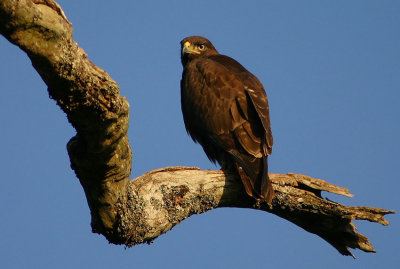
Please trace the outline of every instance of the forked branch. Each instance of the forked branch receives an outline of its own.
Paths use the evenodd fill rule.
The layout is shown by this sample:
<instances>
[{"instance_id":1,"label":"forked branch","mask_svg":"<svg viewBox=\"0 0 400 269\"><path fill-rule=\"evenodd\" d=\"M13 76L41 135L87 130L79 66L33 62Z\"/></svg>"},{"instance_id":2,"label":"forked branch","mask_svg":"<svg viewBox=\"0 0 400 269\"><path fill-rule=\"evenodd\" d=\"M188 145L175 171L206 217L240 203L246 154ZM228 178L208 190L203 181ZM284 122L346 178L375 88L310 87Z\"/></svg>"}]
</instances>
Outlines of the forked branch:
<instances>
[{"instance_id":1,"label":"forked branch","mask_svg":"<svg viewBox=\"0 0 400 269\"><path fill-rule=\"evenodd\" d=\"M0 33L11 42L26 52L34 67L47 85L49 94L66 114L78 134L68 142L68 150L72 166L84 189L91 212L93 231L105 235L110 242L129 246L151 241L188 217L219 207L257 208L280 216L323 238L344 255L352 255L347 248L356 248L369 252L375 251L366 237L356 232L352 219L368 220L386 225L390 223L383 216L395 212L386 210L367 207L348 207L322 198L320 192L325 191L350 196L348 190L304 175L290 174L286 175L274 174L270 176L277 194L271 207L264 204L258 205L246 195L241 183L231 175L226 175L220 171L202 171L196 168L172 167L149 172L131 181L130 177L132 156L127 135L129 116L129 105L125 98L120 96L118 84L104 71L87 59L87 55L72 38L72 27L60 6L54 0L0 0Z\"/></svg>"}]
</instances>

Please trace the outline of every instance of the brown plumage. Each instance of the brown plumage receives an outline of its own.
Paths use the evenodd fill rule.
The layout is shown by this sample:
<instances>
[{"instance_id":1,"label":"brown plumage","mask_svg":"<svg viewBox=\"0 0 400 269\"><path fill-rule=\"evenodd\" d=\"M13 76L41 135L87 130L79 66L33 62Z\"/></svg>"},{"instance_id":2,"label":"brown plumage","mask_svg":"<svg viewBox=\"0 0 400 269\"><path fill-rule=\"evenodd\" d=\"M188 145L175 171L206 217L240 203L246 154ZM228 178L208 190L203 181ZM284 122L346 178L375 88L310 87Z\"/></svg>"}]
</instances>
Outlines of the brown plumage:
<instances>
[{"instance_id":1,"label":"brown plumage","mask_svg":"<svg viewBox=\"0 0 400 269\"><path fill-rule=\"evenodd\" d=\"M239 63L230 57L219 54L210 41L203 37L197 36L186 37L181 42L181 58L183 69L181 84L181 105L186 129L194 141L201 144L206 154L211 161L219 163L223 170L234 171L241 178L247 194L259 200L263 200L270 203L275 195L268 176L268 170L267 155L271 154L273 140L270 125L268 101L264 88L259 80Z\"/></svg>"}]
</instances>

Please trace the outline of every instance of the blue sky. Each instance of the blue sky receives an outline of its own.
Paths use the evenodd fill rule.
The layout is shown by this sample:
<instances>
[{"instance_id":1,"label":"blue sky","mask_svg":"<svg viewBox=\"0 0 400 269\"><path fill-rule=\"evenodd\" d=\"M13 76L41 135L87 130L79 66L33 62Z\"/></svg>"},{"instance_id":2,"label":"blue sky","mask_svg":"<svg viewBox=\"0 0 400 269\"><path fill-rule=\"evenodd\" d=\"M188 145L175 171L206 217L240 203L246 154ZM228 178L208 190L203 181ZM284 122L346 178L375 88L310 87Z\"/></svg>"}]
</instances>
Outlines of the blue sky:
<instances>
[{"instance_id":1,"label":"blue sky","mask_svg":"<svg viewBox=\"0 0 400 269\"><path fill-rule=\"evenodd\" d=\"M59 1L74 28L74 37L95 64L104 69L119 83L121 92L131 104L130 139L133 150L133 178L153 169L174 165L196 166L206 169L219 169L208 161L200 147L194 144L186 134L180 110L179 83L182 69L180 64L179 41L188 35L202 35L210 39L219 51L236 59L262 81L269 96L274 143L273 154L270 158L270 172L281 173L294 172L328 180L332 183L349 188L355 197L351 199L324 193L332 200L352 205L372 206L399 211L400 121L400 1L117 1ZM323 240L276 216L252 210L234 209L219 209L189 218L149 246L143 245L127 249L121 246L110 245L103 236L91 233L89 211L82 188L70 167L65 145L75 133L63 113L48 96L45 86L24 53L0 37L0 76L2 83L0 110L2 153L0 157L2 176L0 183L0 211L2 215L0 225L0 268L303 268L395 268L400 262L399 251L400 227L398 214L388 216L391 226L356 221L359 231L369 237L378 252L373 255L354 250L357 260L342 256Z\"/></svg>"}]
</instances>

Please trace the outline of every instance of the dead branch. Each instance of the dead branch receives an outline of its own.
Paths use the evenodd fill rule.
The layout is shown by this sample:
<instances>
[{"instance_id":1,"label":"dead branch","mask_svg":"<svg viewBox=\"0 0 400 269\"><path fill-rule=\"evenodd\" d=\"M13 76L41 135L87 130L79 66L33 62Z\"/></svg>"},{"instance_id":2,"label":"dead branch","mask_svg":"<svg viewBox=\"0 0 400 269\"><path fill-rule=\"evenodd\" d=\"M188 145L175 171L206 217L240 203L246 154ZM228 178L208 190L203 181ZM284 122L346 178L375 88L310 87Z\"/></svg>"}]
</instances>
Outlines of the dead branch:
<instances>
[{"instance_id":1,"label":"dead branch","mask_svg":"<svg viewBox=\"0 0 400 269\"><path fill-rule=\"evenodd\" d=\"M388 221L384 219L384 215L395 212L386 210L367 207L349 207L321 198L320 191L326 191L351 197L347 189L335 186L324 181L297 174L270 174L276 194L271 207L264 204L258 204L246 195L240 182L231 175L225 175L220 171L202 171L196 168L173 167L152 171L130 181L132 155L127 135L129 116L129 105L125 98L120 96L118 84L104 71L88 60L85 51L73 40L71 24L58 4L51 0L0 0L0 33L11 42L26 52L34 67L48 87L49 94L66 114L78 134L67 143L71 164L84 189L91 212L93 231L104 235L110 242L130 246L151 241L193 214L199 214L218 207L256 208L283 217L310 232L318 235L335 247L342 254L351 255L349 248L356 248L369 252L375 251L366 237L356 232L352 219L366 220L388 225Z\"/></svg>"},{"instance_id":2,"label":"dead branch","mask_svg":"<svg viewBox=\"0 0 400 269\"><path fill-rule=\"evenodd\" d=\"M318 235L327 241L344 255L352 255L347 247L360 249L367 252L376 252L366 237L356 232L352 219L366 220L386 225L390 224L383 215L394 212L388 210L365 207L349 207L322 198L320 192L325 191L352 197L347 189L333 185L325 181L298 174L269 174L276 194L271 207L266 204L257 205L253 199L246 195L240 182L234 175L226 175L220 171L202 171L197 168L177 167L170 167L149 172L133 180L132 185L135 195L132 204L141 205L134 210L140 209L140 230L132 233L136 228L134 223L130 222L134 215L126 222L121 222L121 227L133 235L127 245L132 245L150 241L169 230L178 223L194 214L199 214L218 207L230 207L253 208L273 213L290 221L310 232Z\"/></svg>"}]
</instances>

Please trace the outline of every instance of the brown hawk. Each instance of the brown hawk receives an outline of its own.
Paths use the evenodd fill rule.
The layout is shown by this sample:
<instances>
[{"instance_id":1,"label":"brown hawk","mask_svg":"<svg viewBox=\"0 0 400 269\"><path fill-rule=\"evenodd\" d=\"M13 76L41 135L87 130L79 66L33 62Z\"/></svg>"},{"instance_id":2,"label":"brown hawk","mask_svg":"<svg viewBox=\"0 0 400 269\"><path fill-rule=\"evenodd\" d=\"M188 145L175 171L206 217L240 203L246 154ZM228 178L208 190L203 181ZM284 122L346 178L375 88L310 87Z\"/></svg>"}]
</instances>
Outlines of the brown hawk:
<instances>
[{"instance_id":1,"label":"brown hawk","mask_svg":"<svg viewBox=\"0 0 400 269\"><path fill-rule=\"evenodd\" d=\"M181 86L181 102L184 121L186 129L193 140L201 145L209 159L213 162L218 162L224 171L234 171L240 178L248 195L260 200L270 203L275 194L268 176L268 169L267 156L271 154L273 141L270 125L268 100L263 86L259 80L239 63L230 57L219 54L210 41L203 37L197 36L186 37L181 42L181 60L183 67Z\"/></svg>"}]
</instances>

